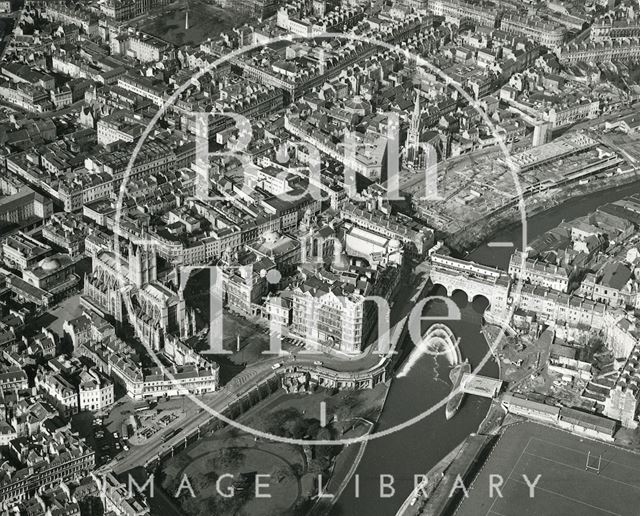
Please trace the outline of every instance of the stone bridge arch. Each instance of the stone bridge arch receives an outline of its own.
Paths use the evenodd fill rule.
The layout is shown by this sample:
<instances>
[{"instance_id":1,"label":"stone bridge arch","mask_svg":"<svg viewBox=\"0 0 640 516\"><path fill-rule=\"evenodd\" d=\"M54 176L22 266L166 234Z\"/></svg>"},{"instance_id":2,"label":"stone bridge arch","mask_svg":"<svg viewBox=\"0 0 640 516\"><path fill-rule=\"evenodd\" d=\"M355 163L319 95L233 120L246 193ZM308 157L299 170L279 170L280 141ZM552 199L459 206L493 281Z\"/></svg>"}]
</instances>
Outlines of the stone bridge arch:
<instances>
[{"instance_id":1,"label":"stone bridge arch","mask_svg":"<svg viewBox=\"0 0 640 516\"><path fill-rule=\"evenodd\" d=\"M499 310L506 309L510 283L508 275L500 270L482 266L474 263L443 256L434 255L430 273L430 279L434 285L442 285L447 292L447 296L451 297L455 291L459 290L465 293L470 303L481 297L486 299L489 307Z\"/></svg>"}]
</instances>

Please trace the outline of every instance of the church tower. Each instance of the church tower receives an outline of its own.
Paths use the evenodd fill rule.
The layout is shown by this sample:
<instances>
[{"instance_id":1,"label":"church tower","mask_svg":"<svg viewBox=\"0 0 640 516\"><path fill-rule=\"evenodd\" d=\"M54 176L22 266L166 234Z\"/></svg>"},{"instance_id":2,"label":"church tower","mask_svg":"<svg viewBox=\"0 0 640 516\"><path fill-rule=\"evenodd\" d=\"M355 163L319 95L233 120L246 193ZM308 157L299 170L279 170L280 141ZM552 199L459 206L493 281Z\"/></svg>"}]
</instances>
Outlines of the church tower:
<instances>
[{"instance_id":1,"label":"church tower","mask_svg":"<svg viewBox=\"0 0 640 516\"><path fill-rule=\"evenodd\" d=\"M157 280L157 257L154 249L148 249L141 245L129 243L129 279L136 287L140 288L147 284Z\"/></svg>"},{"instance_id":2,"label":"church tower","mask_svg":"<svg viewBox=\"0 0 640 516\"><path fill-rule=\"evenodd\" d=\"M408 132L406 145L407 159L407 163L413 163L417 155L419 149L420 137L420 95L416 92L413 112Z\"/></svg>"}]
</instances>

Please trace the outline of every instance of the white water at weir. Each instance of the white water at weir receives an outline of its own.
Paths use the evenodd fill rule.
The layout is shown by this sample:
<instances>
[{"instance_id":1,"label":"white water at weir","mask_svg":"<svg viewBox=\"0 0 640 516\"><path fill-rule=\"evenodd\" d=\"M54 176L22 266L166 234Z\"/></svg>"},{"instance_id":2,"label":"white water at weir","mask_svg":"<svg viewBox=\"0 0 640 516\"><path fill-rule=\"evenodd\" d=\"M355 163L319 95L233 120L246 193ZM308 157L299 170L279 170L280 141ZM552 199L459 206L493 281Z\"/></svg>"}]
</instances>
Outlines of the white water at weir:
<instances>
[{"instance_id":1,"label":"white water at weir","mask_svg":"<svg viewBox=\"0 0 640 516\"><path fill-rule=\"evenodd\" d=\"M462 362L462 356L460 350L459 343L460 339L456 339L451 330L444 324L437 323L430 326L420 342L418 343L405 362L401 370L397 373L396 377L401 378L407 376L411 370L423 355L440 356L445 356L452 368Z\"/></svg>"},{"instance_id":2,"label":"white water at weir","mask_svg":"<svg viewBox=\"0 0 640 516\"><path fill-rule=\"evenodd\" d=\"M443 409L406 429L370 443L357 470L359 484L354 478L331 511L331 516L345 516L355 514L374 514L378 516L394 516L414 487L415 474L425 474L472 433L476 432L491 404L487 398L471 397L467 399L454 419L447 421ZM418 361L409 374L392 384L380 421L380 428L384 430L401 423L427 409L450 394L451 383L445 375L435 380L434 362L437 370L443 369L442 361ZM640 180L634 184L573 199L553 209L529 218L528 237L529 242L566 220L587 215L600 206L640 192ZM469 358L471 363L480 363L488 349L484 336L480 332L484 308L478 303L469 303L466 295L457 291L451 297L458 305L462 313L462 320L448 323L464 347L463 356ZM484 265L507 269L513 248L483 246L469 254L468 259ZM514 242L516 250L521 248L522 228L518 226L502 231L494 236L493 241ZM363 479L379 479L382 474L395 477L395 497L380 498L380 482L368 482ZM433 302L427 305L423 315L442 318L438 320L444 322L449 314L446 304ZM478 373L494 377L498 376L498 365L490 359ZM432 293L447 297L446 289L437 286ZM403 345L412 349L415 345L408 334ZM411 452L407 454L407 443L411 443Z\"/></svg>"}]
</instances>

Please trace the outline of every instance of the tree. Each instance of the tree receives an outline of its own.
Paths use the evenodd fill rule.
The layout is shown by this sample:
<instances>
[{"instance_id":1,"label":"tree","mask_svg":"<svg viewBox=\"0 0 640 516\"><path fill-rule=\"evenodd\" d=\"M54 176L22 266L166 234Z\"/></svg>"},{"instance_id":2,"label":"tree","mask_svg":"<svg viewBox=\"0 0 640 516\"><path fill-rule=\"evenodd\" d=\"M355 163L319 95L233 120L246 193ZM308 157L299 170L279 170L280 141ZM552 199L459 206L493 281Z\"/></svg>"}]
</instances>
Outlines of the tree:
<instances>
[{"instance_id":1,"label":"tree","mask_svg":"<svg viewBox=\"0 0 640 516\"><path fill-rule=\"evenodd\" d=\"M598 336L591 336L588 341L583 351L584 361L587 362L592 362L596 354L603 348L604 344L602 337Z\"/></svg>"},{"instance_id":2,"label":"tree","mask_svg":"<svg viewBox=\"0 0 640 516\"><path fill-rule=\"evenodd\" d=\"M316 439L319 432L322 428L320 425L320 421L314 418L310 418L308 419L304 419L303 423L304 429L304 437L308 437L310 439Z\"/></svg>"},{"instance_id":3,"label":"tree","mask_svg":"<svg viewBox=\"0 0 640 516\"><path fill-rule=\"evenodd\" d=\"M336 416L339 422L351 418L361 402L359 392L355 391L349 391L343 395L340 395L335 398L331 404L331 410Z\"/></svg>"},{"instance_id":4,"label":"tree","mask_svg":"<svg viewBox=\"0 0 640 516\"><path fill-rule=\"evenodd\" d=\"M315 453L316 457L321 458L331 459L337 455L340 451L341 447L337 445L319 445L315 447ZM320 428L316 436L316 440L328 441L332 440L332 432L327 428Z\"/></svg>"},{"instance_id":5,"label":"tree","mask_svg":"<svg viewBox=\"0 0 640 516\"><path fill-rule=\"evenodd\" d=\"M271 476L277 483L281 482L289 476L292 472L291 468L287 466L281 464L275 466L272 471Z\"/></svg>"},{"instance_id":6,"label":"tree","mask_svg":"<svg viewBox=\"0 0 640 516\"><path fill-rule=\"evenodd\" d=\"M308 468L308 473L309 473L316 477L326 472L329 468L330 464L330 460L326 457L316 457L310 461Z\"/></svg>"},{"instance_id":7,"label":"tree","mask_svg":"<svg viewBox=\"0 0 640 516\"><path fill-rule=\"evenodd\" d=\"M295 429L296 423L301 422L302 416L297 409L291 407L273 412L266 417L263 424L265 431L272 434L281 436L290 434L291 429Z\"/></svg>"},{"instance_id":8,"label":"tree","mask_svg":"<svg viewBox=\"0 0 640 516\"><path fill-rule=\"evenodd\" d=\"M244 460L245 455L240 448L236 447L232 447L230 448L226 448L222 450L219 461L220 466L231 469L237 468Z\"/></svg>"}]
</instances>

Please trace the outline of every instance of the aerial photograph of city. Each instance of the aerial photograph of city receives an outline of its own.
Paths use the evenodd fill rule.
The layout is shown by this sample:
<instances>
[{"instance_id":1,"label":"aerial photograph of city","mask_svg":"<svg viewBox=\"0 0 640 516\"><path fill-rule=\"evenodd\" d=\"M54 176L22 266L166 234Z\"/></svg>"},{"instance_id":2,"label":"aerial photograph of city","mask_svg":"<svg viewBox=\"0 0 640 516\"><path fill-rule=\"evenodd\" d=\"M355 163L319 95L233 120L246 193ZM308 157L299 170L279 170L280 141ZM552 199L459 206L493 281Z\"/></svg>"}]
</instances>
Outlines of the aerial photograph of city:
<instances>
[{"instance_id":1,"label":"aerial photograph of city","mask_svg":"<svg viewBox=\"0 0 640 516\"><path fill-rule=\"evenodd\" d=\"M0 516L636 516L640 509L640 0L0 0Z\"/></svg>"}]
</instances>

